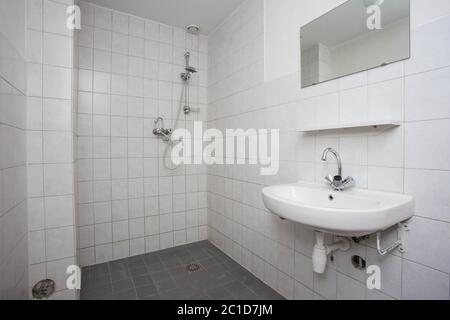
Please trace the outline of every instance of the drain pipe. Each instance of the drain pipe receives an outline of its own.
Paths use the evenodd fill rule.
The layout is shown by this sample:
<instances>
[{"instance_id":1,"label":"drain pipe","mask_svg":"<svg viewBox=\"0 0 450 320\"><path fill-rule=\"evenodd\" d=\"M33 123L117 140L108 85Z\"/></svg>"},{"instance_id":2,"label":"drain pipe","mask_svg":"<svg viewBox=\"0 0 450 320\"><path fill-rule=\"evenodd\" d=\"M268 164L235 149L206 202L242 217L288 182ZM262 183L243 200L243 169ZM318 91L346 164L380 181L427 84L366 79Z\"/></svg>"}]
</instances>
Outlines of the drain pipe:
<instances>
[{"instance_id":1,"label":"drain pipe","mask_svg":"<svg viewBox=\"0 0 450 320\"><path fill-rule=\"evenodd\" d=\"M315 273L320 274L324 274L327 264L327 259L328 255L338 250L344 251L348 251L350 248L350 241L345 238L340 238L339 241L329 245L325 245L325 234L322 232L315 231L315 244L312 257L313 263L313 269Z\"/></svg>"}]
</instances>

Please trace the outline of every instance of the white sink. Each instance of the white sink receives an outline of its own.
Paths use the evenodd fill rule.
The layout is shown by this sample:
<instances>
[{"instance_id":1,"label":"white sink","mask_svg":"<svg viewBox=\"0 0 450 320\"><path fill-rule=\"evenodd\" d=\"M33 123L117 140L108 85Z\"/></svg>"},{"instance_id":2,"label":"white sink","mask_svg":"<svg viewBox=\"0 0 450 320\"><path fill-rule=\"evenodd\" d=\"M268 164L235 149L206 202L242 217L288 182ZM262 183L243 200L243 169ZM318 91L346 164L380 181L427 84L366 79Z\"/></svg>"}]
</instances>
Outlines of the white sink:
<instances>
[{"instance_id":1,"label":"white sink","mask_svg":"<svg viewBox=\"0 0 450 320\"><path fill-rule=\"evenodd\" d=\"M295 184L274 186L264 188L262 192L264 204L271 212L283 218L308 226L317 231L347 237L358 237L368 235L385 230L412 217L415 209L414 197L408 195L378 192L354 188L340 192L333 191L325 184L320 184L304 182L300 182Z\"/></svg>"}]
</instances>

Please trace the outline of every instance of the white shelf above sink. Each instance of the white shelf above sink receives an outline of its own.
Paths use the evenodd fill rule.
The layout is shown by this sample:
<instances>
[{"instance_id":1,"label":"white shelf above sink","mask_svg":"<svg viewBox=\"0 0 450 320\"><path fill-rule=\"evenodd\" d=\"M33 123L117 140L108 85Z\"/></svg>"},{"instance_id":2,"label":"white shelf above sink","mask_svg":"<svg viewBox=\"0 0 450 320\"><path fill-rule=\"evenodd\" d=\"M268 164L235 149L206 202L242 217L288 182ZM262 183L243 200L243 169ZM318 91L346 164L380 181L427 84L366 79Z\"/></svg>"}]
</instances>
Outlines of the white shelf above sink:
<instances>
[{"instance_id":1,"label":"white shelf above sink","mask_svg":"<svg viewBox=\"0 0 450 320\"><path fill-rule=\"evenodd\" d=\"M346 132L351 133L355 133L364 132L370 134L376 134L395 127L401 126L402 122L398 120L381 120L377 121L369 121L346 123L327 125L322 125L306 126L298 130L299 132L315 134L324 133L332 133L334 132L339 133Z\"/></svg>"}]
</instances>

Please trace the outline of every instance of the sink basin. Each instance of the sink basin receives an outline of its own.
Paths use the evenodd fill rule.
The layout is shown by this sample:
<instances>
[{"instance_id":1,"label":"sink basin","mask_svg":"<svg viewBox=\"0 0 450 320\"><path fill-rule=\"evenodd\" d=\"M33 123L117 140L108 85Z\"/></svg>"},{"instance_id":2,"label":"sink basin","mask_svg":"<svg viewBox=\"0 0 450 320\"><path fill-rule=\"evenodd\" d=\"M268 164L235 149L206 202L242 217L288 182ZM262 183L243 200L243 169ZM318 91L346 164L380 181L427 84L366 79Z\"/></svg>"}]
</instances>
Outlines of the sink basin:
<instances>
[{"instance_id":1,"label":"sink basin","mask_svg":"<svg viewBox=\"0 0 450 320\"><path fill-rule=\"evenodd\" d=\"M412 217L415 209L414 197L407 195L372 191L363 189L354 188L341 192L334 192L328 185L305 182L300 182L295 184L272 186L263 189L262 193L265 206L273 213L283 218L308 226L317 231L347 237L361 237L385 230Z\"/></svg>"}]
</instances>

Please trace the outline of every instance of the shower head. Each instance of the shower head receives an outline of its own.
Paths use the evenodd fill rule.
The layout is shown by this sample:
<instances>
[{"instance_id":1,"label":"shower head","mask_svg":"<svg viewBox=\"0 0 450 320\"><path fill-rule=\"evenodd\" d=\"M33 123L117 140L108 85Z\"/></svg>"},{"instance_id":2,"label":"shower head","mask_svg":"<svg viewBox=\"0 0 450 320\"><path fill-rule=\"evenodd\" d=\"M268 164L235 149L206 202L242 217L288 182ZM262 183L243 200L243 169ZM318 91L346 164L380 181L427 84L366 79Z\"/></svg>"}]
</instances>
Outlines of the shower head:
<instances>
[{"instance_id":1,"label":"shower head","mask_svg":"<svg viewBox=\"0 0 450 320\"><path fill-rule=\"evenodd\" d=\"M186 72L191 73L195 73L197 72L196 68L192 67L189 62L190 58L190 52L186 52L185 55L186 62L186 66L185 68Z\"/></svg>"},{"instance_id":2,"label":"shower head","mask_svg":"<svg viewBox=\"0 0 450 320\"><path fill-rule=\"evenodd\" d=\"M186 31L191 34L196 35L199 33L200 29L201 28L197 25L193 24L186 26Z\"/></svg>"},{"instance_id":3,"label":"shower head","mask_svg":"<svg viewBox=\"0 0 450 320\"><path fill-rule=\"evenodd\" d=\"M185 68L186 72L193 73L197 73L197 71L195 67L188 66Z\"/></svg>"}]
</instances>

